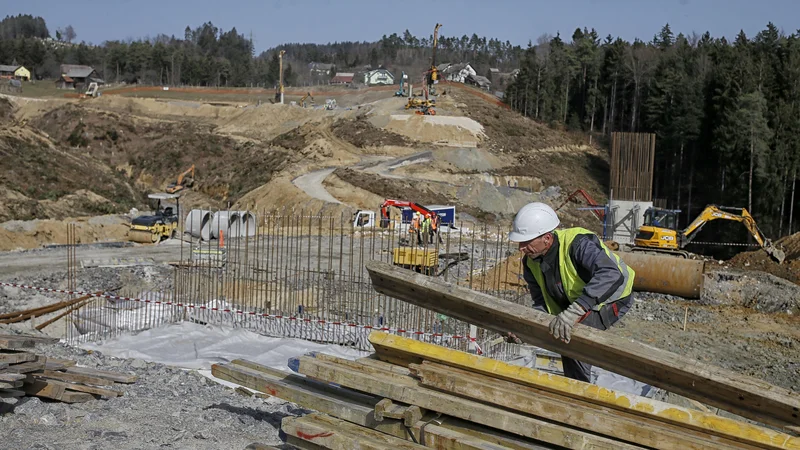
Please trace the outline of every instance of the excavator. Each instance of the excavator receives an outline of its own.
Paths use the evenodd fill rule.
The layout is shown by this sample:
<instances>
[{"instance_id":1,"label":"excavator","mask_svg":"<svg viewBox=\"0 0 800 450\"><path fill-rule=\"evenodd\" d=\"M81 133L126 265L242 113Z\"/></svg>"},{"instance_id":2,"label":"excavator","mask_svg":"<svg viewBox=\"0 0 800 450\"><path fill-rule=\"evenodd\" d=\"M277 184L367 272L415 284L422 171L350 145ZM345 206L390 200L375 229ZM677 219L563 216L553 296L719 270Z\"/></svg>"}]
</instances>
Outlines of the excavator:
<instances>
[{"instance_id":1,"label":"excavator","mask_svg":"<svg viewBox=\"0 0 800 450\"><path fill-rule=\"evenodd\" d=\"M398 91L395 92L394 96L397 97L403 97L407 94L405 94L404 86L405 80L407 77L406 73L403 71L400 78Z\"/></svg>"},{"instance_id":2,"label":"excavator","mask_svg":"<svg viewBox=\"0 0 800 450\"><path fill-rule=\"evenodd\" d=\"M314 99L310 92L307 92L307 94L301 97L301 98L298 103L301 107L305 108L305 103L306 99L310 98L311 104L311 106L314 106Z\"/></svg>"},{"instance_id":3,"label":"excavator","mask_svg":"<svg viewBox=\"0 0 800 450\"><path fill-rule=\"evenodd\" d=\"M694 220L689 226L682 230L677 229L679 211L652 207L648 208L645 212L644 224L637 231L632 251L662 253L689 259L689 253L681 249L693 241L699 231L710 221L719 219L730 220L742 223L753 236L758 244L778 263L782 263L785 258L785 253L774 245L770 240L765 237L746 208L727 207L715 205L708 205ZM722 210L734 211L739 214L729 213Z\"/></svg>"},{"instance_id":4,"label":"excavator","mask_svg":"<svg viewBox=\"0 0 800 450\"><path fill-rule=\"evenodd\" d=\"M195 165L193 164L189 169L178 175L176 182L171 183L166 187L165 191L168 193L173 194L178 192L186 188L192 187L194 183L195 171ZM186 175L190 175L188 179Z\"/></svg>"}]
</instances>

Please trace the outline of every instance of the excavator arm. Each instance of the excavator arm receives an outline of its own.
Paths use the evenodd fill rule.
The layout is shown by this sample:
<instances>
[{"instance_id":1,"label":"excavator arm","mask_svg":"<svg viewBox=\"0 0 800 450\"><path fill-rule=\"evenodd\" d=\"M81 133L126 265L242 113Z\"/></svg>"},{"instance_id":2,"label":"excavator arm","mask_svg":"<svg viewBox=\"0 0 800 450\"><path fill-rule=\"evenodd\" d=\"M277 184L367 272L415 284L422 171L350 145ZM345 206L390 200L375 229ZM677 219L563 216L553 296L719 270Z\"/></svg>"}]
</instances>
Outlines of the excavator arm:
<instances>
[{"instance_id":1,"label":"excavator arm","mask_svg":"<svg viewBox=\"0 0 800 450\"><path fill-rule=\"evenodd\" d=\"M772 257L781 264L785 258L784 252L774 246L770 240L765 237L757 225L753 217L745 208L719 207L715 205L708 205L687 228L681 232L681 247L691 242L707 222L719 219L730 220L742 223L751 234L759 245ZM739 211L739 214L731 214L722 210L724 209Z\"/></svg>"}]
</instances>

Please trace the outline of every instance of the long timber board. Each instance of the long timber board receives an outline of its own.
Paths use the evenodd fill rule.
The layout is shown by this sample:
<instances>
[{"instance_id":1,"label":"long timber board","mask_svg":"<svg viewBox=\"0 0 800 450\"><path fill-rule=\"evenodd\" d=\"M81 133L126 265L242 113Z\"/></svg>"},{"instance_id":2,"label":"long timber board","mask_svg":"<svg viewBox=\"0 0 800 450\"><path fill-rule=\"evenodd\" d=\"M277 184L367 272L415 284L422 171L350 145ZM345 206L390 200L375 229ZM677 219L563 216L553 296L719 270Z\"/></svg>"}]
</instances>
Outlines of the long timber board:
<instances>
[{"instance_id":1,"label":"long timber board","mask_svg":"<svg viewBox=\"0 0 800 450\"><path fill-rule=\"evenodd\" d=\"M549 333L549 326L552 316L523 306L378 261L370 261L366 266L375 290L383 294L504 334L510 332L520 337L523 341L561 354L720 408L747 418L781 427L800 427L800 394L765 382L688 358L632 340L623 338L580 324L576 325L569 345L554 339Z\"/></svg>"}]
</instances>

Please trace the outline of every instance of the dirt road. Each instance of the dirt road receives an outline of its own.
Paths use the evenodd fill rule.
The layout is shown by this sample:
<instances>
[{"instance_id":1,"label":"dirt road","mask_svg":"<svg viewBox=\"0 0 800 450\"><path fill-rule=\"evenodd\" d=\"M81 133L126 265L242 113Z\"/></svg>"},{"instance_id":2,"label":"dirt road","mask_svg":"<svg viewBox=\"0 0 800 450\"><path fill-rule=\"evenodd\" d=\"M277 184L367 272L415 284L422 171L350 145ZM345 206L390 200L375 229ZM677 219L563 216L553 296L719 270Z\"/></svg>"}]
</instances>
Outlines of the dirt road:
<instances>
[{"instance_id":1,"label":"dirt road","mask_svg":"<svg viewBox=\"0 0 800 450\"><path fill-rule=\"evenodd\" d=\"M292 180L292 183L313 198L336 204L342 204L339 200L335 198L326 190L322 184L323 180L335 170L335 167L331 167L302 175Z\"/></svg>"}]
</instances>

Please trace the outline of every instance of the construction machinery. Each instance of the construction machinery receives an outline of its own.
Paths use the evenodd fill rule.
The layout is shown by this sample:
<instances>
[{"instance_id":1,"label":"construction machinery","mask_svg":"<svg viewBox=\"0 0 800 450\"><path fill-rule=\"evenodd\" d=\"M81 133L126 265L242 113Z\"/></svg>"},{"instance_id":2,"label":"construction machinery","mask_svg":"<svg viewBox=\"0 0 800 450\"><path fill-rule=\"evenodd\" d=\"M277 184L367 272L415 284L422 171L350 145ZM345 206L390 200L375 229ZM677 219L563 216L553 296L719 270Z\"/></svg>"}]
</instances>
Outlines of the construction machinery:
<instances>
[{"instance_id":1,"label":"construction machinery","mask_svg":"<svg viewBox=\"0 0 800 450\"><path fill-rule=\"evenodd\" d=\"M438 31L442 24L437 23L434 29L433 38L431 67L427 73L427 77L426 84L431 95L436 95L435 90L433 87L434 84L438 83L438 69L436 65L436 51L438 40Z\"/></svg>"},{"instance_id":2,"label":"construction machinery","mask_svg":"<svg viewBox=\"0 0 800 450\"><path fill-rule=\"evenodd\" d=\"M301 107L305 108L305 104L306 100L310 98L311 106L314 106L314 99L310 92L307 92L306 94L301 97L298 103Z\"/></svg>"},{"instance_id":3,"label":"construction machinery","mask_svg":"<svg viewBox=\"0 0 800 450\"><path fill-rule=\"evenodd\" d=\"M195 169L194 163L190 168L178 175L176 181L168 185L165 190L168 193L173 194L181 191L186 188L190 188L194 185Z\"/></svg>"},{"instance_id":4,"label":"construction machinery","mask_svg":"<svg viewBox=\"0 0 800 450\"><path fill-rule=\"evenodd\" d=\"M99 90L99 86L97 82L90 82L87 89L84 93L80 94L80 98L84 99L87 98L97 98L100 94Z\"/></svg>"},{"instance_id":5,"label":"construction machinery","mask_svg":"<svg viewBox=\"0 0 800 450\"><path fill-rule=\"evenodd\" d=\"M632 251L662 253L688 258L690 254L682 249L693 241L699 231L710 221L719 219L730 220L743 223L759 245L774 259L779 263L783 262L785 258L784 252L776 247L770 240L765 237L746 208L726 207L715 205L708 205L689 226L682 230L677 229L679 211L652 207L648 208L644 214L644 223L637 231ZM739 214L728 213L722 210L734 211Z\"/></svg>"},{"instance_id":6,"label":"construction machinery","mask_svg":"<svg viewBox=\"0 0 800 450\"><path fill-rule=\"evenodd\" d=\"M168 239L177 235L179 207L179 196L175 194L165 193L153 193L148 195L148 197L154 205L154 215L143 215L132 219L127 235L130 241L142 243L157 243L163 240ZM175 200L175 206L164 204L170 200Z\"/></svg>"},{"instance_id":7,"label":"construction machinery","mask_svg":"<svg viewBox=\"0 0 800 450\"><path fill-rule=\"evenodd\" d=\"M399 97L403 97L406 95L404 87L405 80L407 77L406 73L403 71L401 76L400 78L399 87L398 91L395 92L394 96Z\"/></svg>"},{"instance_id":8,"label":"construction machinery","mask_svg":"<svg viewBox=\"0 0 800 450\"><path fill-rule=\"evenodd\" d=\"M419 97L410 97L404 109L421 108L431 108L435 106L435 100L423 99Z\"/></svg>"}]
</instances>

